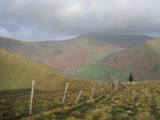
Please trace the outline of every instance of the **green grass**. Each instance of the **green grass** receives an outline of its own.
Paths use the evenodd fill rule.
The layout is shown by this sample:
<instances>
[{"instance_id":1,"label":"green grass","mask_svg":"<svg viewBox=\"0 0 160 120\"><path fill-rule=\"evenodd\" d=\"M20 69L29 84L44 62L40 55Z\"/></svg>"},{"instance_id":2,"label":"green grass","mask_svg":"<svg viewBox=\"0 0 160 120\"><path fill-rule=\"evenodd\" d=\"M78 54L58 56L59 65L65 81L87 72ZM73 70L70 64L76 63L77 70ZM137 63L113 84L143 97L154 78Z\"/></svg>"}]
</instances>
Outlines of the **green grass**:
<instances>
[{"instance_id":1,"label":"green grass","mask_svg":"<svg viewBox=\"0 0 160 120\"><path fill-rule=\"evenodd\" d=\"M36 64L20 57L13 54L11 54L1 49L0 50L0 84L1 82L0 87L1 90L6 89L17 89L26 88L30 87L31 83L32 80L36 80L37 83L39 83L39 81L46 82L42 80L49 79L54 79L52 80L58 79L62 80L63 78L63 76L59 73L44 66L39 64ZM44 78L47 77L49 78Z\"/></svg>"},{"instance_id":2,"label":"green grass","mask_svg":"<svg viewBox=\"0 0 160 120\"><path fill-rule=\"evenodd\" d=\"M117 79L123 81L127 81L128 79L128 77L129 73L125 72L127 73L117 71L112 69L108 67L107 66L104 62L99 62L99 63L92 65L83 67L72 73L74 76L75 77L83 78L93 80L95 81L104 83L105 82L108 80L114 79L113 80Z\"/></svg>"}]
</instances>

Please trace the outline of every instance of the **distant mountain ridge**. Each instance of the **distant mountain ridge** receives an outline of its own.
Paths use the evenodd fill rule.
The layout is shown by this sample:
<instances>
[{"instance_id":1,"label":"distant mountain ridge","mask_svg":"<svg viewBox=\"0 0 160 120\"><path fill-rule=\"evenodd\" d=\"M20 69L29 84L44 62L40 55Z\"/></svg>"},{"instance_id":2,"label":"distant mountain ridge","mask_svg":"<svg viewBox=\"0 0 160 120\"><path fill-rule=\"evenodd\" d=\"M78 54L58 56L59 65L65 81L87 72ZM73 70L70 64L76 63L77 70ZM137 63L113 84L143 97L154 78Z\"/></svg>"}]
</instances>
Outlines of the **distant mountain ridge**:
<instances>
[{"instance_id":1,"label":"distant mountain ridge","mask_svg":"<svg viewBox=\"0 0 160 120\"><path fill-rule=\"evenodd\" d=\"M154 37L143 35L123 35L107 34L108 35L102 34L87 34L83 36L81 36L79 37L89 38L93 40L93 41L96 40L104 41L112 45L120 47L125 47L123 48L128 47L126 48L132 47L145 42L146 40L150 40L156 38Z\"/></svg>"},{"instance_id":2,"label":"distant mountain ridge","mask_svg":"<svg viewBox=\"0 0 160 120\"><path fill-rule=\"evenodd\" d=\"M67 71L71 71L80 67L87 65L93 64L107 56L112 54L117 53L131 46L133 46L143 42L152 38L152 37L140 35L129 35L125 36L119 35L111 35L91 34L86 34L88 35L81 36L70 40L62 41L43 41L39 42L33 41L32 42L22 41L12 39L1 37L0 38L0 48L2 48L10 52L21 56L38 63L43 64L49 67L57 70L62 72ZM131 41L132 39L132 42L128 42Z\"/></svg>"}]
</instances>

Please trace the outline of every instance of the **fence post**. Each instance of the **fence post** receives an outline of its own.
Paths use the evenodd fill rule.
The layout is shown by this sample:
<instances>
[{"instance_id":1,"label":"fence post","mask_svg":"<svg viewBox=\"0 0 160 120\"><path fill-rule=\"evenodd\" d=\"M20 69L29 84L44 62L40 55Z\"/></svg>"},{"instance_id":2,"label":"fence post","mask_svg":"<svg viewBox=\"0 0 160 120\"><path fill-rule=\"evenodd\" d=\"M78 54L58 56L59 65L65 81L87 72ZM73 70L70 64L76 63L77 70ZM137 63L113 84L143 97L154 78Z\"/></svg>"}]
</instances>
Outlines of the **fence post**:
<instances>
[{"instance_id":1,"label":"fence post","mask_svg":"<svg viewBox=\"0 0 160 120\"><path fill-rule=\"evenodd\" d=\"M92 89L91 100L93 99L94 87Z\"/></svg>"},{"instance_id":2,"label":"fence post","mask_svg":"<svg viewBox=\"0 0 160 120\"><path fill-rule=\"evenodd\" d=\"M68 81L66 84L66 86L63 98L63 104L64 104L66 92L67 92L68 85Z\"/></svg>"},{"instance_id":3,"label":"fence post","mask_svg":"<svg viewBox=\"0 0 160 120\"><path fill-rule=\"evenodd\" d=\"M82 89L79 93L79 94L75 102L76 105L78 101L82 92Z\"/></svg>"},{"instance_id":4,"label":"fence post","mask_svg":"<svg viewBox=\"0 0 160 120\"><path fill-rule=\"evenodd\" d=\"M110 83L111 81L110 86L111 84L111 93L112 91L112 85L113 81L111 79Z\"/></svg>"},{"instance_id":5,"label":"fence post","mask_svg":"<svg viewBox=\"0 0 160 120\"><path fill-rule=\"evenodd\" d=\"M30 104L29 113L30 116L32 113L32 106L33 100L34 88L35 81L33 79L32 83L31 94Z\"/></svg>"},{"instance_id":6,"label":"fence post","mask_svg":"<svg viewBox=\"0 0 160 120\"><path fill-rule=\"evenodd\" d=\"M106 86L108 86L108 81L106 81Z\"/></svg>"},{"instance_id":7,"label":"fence post","mask_svg":"<svg viewBox=\"0 0 160 120\"><path fill-rule=\"evenodd\" d=\"M117 84L118 86L118 80L116 78L116 91L118 89Z\"/></svg>"}]
</instances>

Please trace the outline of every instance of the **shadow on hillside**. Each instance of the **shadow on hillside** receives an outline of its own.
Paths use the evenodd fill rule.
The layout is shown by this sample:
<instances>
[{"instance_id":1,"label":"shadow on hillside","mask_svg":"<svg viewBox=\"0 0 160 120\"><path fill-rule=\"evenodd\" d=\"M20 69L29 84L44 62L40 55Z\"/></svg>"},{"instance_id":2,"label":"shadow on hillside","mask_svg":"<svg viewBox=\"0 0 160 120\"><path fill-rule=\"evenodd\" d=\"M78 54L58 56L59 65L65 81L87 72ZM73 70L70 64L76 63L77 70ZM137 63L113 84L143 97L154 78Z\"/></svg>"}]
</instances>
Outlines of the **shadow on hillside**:
<instances>
[{"instance_id":1,"label":"shadow on hillside","mask_svg":"<svg viewBox=\"0 0 160 120\"><path fill-rule=\"evenodd\" d=\"M1 110L0 116L0 120L14 120L16 118L14 108L12 104L13 103L8 102L4 100L0 99L0 112Z\"/></svg>"},{"instance_id":2,"label":"shadow on hillside","mask_svg":"<svg viewBox=\"0 0 160 120\"><path fill-rule=\"evenodd\" d=\"M7 95L18 94L27 93L31 91L31 89L17 89L13 90L0 90L0 95Z\"/></svg>"}]
</instances>

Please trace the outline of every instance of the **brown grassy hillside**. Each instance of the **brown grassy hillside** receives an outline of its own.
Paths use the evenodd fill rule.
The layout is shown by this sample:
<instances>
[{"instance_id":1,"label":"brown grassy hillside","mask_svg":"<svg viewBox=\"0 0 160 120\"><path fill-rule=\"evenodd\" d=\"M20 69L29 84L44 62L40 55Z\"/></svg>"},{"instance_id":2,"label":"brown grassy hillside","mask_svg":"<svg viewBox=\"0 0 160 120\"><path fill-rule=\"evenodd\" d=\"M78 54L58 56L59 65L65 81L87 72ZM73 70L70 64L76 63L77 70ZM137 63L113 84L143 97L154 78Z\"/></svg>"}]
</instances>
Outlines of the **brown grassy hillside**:
<instances>
[{"instance_id":1,"label":"brown grassy hillside","mask_svg":"<svg viewBox=\"0 0 160 120\"><path fill-rule=\"evenodd\" d=\"M107 42L99 41L101 40L92 41L92 39L86 38L81 37L70 40L64 41L55 42L55 41L34 42L29 42L19 41L7 38L2 38L1 36L0 41L0 47L12 53L17 54L37 63L43 64L51 68L57 69L59 71L67 71L72 70L78 68L87 64L92 64L106 56L113 53L119 52L122 48L108 44ZM97 46L97 42L99 43Z\"/></svg>"}]
</instances>

